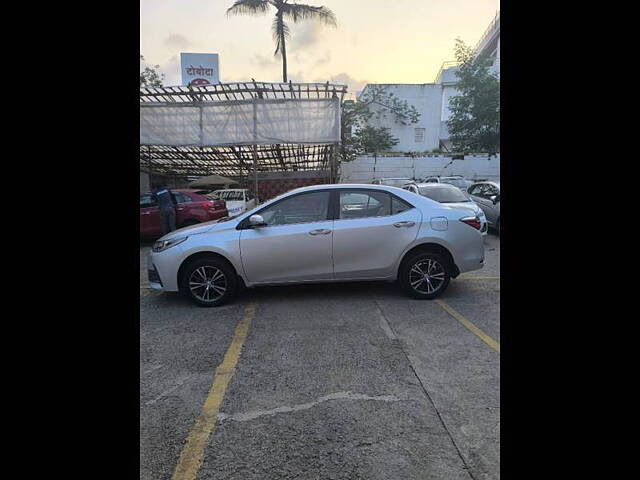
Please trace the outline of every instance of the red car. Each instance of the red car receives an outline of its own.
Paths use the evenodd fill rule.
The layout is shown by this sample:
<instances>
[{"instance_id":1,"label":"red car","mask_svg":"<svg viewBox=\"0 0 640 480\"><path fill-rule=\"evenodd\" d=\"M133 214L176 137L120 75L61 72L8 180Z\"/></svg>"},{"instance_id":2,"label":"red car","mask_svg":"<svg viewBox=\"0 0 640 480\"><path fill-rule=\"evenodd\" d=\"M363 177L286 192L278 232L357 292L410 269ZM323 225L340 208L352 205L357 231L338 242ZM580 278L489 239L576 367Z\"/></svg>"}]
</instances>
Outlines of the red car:
<instances>
[{"instance_id":1,"label":"red car","mask_svg":"<svg viewBox=\"0 0 640 480\"><path fill-rule=\"evenodd\" d=\"M228 213L225 202L214 195L201 190L185 189L171 189L170 192L174 201L176 213L176 228L181 228L186 226L218 219L228 216ZM140 195L140 236L144 238L153 239L161 236L160 212L153 197L152 193L145 193Z\"/></svg>"}]
</instances>

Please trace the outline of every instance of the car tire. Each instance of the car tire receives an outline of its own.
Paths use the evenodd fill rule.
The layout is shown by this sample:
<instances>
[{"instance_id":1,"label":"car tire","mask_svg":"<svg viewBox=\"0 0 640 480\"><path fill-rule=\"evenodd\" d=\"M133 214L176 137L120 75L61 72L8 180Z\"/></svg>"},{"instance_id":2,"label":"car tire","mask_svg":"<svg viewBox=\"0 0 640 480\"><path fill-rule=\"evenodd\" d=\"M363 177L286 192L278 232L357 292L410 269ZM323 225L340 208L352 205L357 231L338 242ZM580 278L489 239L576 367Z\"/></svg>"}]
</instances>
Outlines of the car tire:
<instances>
[{"instance_id":1,"label":"car tire","mask_svg":"<svg viewBox=\"0 0 640 480\"><path fill-rule=\"evenodd\" d=\"M180 283L180 291L197 304L204 307L215 307L223 304L230 300L236 293L238 289L238 285L236 273L228 262L216 257L210 257L206 258L200 258L193 261L186 265L181 274Z\"/></svg>"},{"instance_id":2,"label":"car tire","mask_svg":"<svg viewBox=\"0 0 640 480\"><path fill-rule=\"evenodd\" d=\"M433 252L419 252L402 262L398 279L401 286L409 296L418 299L434 299L444 292L448 286L451 278L451 267L449 262L440 254ZM419 281L421 274L417 271L427 272L431 264L431 274Z\"/></svg>"}]
</instances>

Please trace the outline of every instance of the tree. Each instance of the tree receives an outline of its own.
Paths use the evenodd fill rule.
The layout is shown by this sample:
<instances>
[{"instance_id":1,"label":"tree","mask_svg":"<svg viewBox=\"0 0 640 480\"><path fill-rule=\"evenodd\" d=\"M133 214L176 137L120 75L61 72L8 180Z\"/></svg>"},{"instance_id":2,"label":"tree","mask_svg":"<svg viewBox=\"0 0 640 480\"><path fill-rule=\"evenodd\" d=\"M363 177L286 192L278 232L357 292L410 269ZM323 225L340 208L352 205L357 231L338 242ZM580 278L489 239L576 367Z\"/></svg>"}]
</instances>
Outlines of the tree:
<instances>
[{"instance_id":1,"label":"tree","mask_svg":"<svg viewBox=\"0 0 640 480\"><path fill-rule=\"evenodd\" d=\"M500 146L500 82L498 77L490 71L491 61L486 55L475 56L472 49L461 40L457 38L455 50L456 60L461 64L456 74L459 80L456 87L460 94L451 98L449 104L451 115L447 123L454 150L462 153L481 152L492 154L499 152Z\"/></svg>"},{"instance_id":2,"label":"tree","mask_svg":"<svg viewBox=\"0 0 640 480\"><path fill-rule=\"evenodd\" d=\"M156 70L161 66L157 65L151 67L147 66L144 62L145 62L143 55L140 55L141 66L143 65L145 66L144 70L140 72L140 87L162 87L164 78L165 76L163 72L159 74Z\"/></svg>"},{"instance_id":3,"label":"tree","mask_svg":"<svg viewBox=\"0 0 640 480\"><path fill-rule=\"evenodd\" d=\"M231 7L227 9L227 15L232 14L267 14L270 5L275 8L276 14L272 24L272 30L273 38L276 44L276 48L274 55L281 53L283 65L283 81L287 83L286 39L290 37L290 31L285 18L295 23L304 19L318 20L328 25L335 26L337 25L334 13L329 9L323 6L319 7L296 3L289 3L289 0L237 0Z\"/></svg>"},{"instance_id":4,"label":"tree","mask_svg":"<svg viewBox=\"0 0 640 480\"><path fill-rule=\"evenodd\" d=\"M388 128L378 127L370 123L377 123L383 119L391 118L393 122L405 125L416 123L420 117L420 113L405 100L398 99L387 85L368 84L357 102L351 101L346 101L342 103L341 122L342 136L341 140L340 157L341 161L350 161L355 159L357 155L372 153L377 154L398 144L398 139L392 136Z\"/></svg>"},{"instance_id":5,"label":"tree","mask_svg":"<svg viewBox=\"0 0 640 480\"><path fill-rule=\"evenodd\" d=\"M375 127L367 125L357 131L354 135L353 140L356 150L365 153L373 154L377 159L377 155L381 152L389 149L399 143L399 139L391 135L389 128L383 127Z\"/></svg>"}]
</instances>

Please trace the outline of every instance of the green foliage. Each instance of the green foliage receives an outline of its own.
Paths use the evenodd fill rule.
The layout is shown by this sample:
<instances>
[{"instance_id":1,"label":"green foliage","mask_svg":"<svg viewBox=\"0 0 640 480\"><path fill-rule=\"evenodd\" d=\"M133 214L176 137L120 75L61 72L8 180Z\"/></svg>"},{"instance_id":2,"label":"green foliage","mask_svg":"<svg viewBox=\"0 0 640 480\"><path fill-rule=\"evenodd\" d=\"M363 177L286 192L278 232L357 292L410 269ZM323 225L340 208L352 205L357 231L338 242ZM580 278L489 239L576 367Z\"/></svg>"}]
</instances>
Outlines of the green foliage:
<instances>
[{"instance_id":1,"label":"green foliage","mask_svg":"<svg viewBox=\"0 0 640 480\"><path fill-rule=\"evenodd\" d=\"M164 73L160 74L156 71L160 66L158 65L152 66L154 67L145 66L144 70L140 72L140 87L162 87L164 78L165 77ZM140 59L141 65L144 63L144 59L143 55L140 55Z\"/></svg>"},{"instance_id":2,"label":"green foliage","mask_svg":"<svg viewBox=\"0 0 640 480\"><path fill-rule=\"evenodd\" d=\"M354 135L353 140L356 150L366 154L372 154L376 156L381 152L385 151L398 144L399 140L392 136L388 128L384 127L375 127L367 125L357 131Z\"/></svg>"},{"instance_id":3,"label":"green foliage","mask_svg":"<svg viewBox=\"0 0 640 480\"><path fill-rule=\"evenodd\" d=\"M394 122L404 125L416 123L420 117L420 113L405 100L400 100L389 90L389 86L369 84L357 101L346 101L342 103L341 125L342 133L340 153L340 160L346 162L354 160L356 156L368 153L376 154L392 147L399 143L398 139L392 136L387 128L372 126L369 122L376 123L383 119L391 118Z\"/></svg>"},{"instance_id":4,"label":"green foliage","mask_svg":"<svg viewBox=\"0 0 640 480\"><path fill-rule=\"evenodd\" d=\"M475 57L471 48L464 44L463 40L457 39L455 50L456 60L460 63L460 67L456 74L459 80L456 87L460 95L451 98L449 104L451 116L447 123L454 151L465 153L478 152L495 153L500 151L500 79L490 71L491 60L485 56Z\"/></svg>"}]
</instances>

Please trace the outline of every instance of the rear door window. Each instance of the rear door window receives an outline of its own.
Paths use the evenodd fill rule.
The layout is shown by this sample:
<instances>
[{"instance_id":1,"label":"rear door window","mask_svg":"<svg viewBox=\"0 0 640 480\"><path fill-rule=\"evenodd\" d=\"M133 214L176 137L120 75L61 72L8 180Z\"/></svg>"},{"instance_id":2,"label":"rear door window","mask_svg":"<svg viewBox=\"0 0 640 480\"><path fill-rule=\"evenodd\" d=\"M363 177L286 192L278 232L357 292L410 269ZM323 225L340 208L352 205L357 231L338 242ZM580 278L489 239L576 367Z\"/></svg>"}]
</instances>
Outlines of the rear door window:
<instances>
[{"instance_id":1,"label":"rear door window","mask_svg":"<svg viewBox=\"0 0 640 480\"><path fill-rule=\"evenodd\" d=\"M380 191L344 190L340 192L340 219L349 219L373 217L387 216L391 214L391 196L388 192Z\"/></svg>"}]
</instances>

